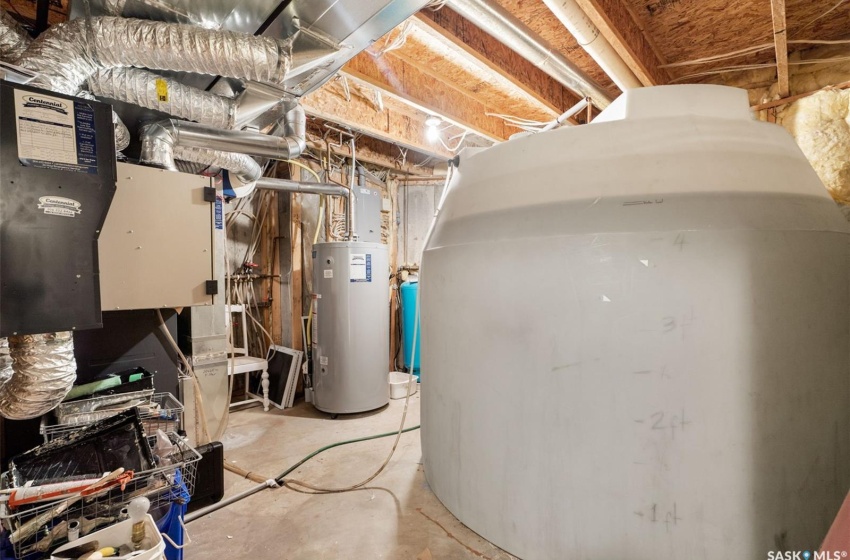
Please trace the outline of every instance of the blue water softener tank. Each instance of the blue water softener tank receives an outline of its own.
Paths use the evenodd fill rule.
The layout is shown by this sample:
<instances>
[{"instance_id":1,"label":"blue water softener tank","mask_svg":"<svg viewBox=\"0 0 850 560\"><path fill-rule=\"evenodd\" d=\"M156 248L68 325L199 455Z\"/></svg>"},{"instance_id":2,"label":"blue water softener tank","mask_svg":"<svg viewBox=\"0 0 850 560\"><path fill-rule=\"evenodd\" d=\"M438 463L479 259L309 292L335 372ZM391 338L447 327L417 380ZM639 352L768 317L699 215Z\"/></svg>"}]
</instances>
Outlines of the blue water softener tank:
<instances>
[{"instance_id":1,"label":"blue water softener tank","mask_svg":"<svg viewBox=\"0 0 850 560\"><path fill-rule=\"evenodd\" d=\"M401 285L400 289L403 320L402 331L403 335L404 365L406 369L414 374L419 380L420 372L420 330L417 319L416 312L419 282L417 276L411 276L408 280ZM414 359L411 360L414 344L414 331L415 333L415 346L416 350Z\"/></svg>"},{"instance_id":2,"label":"blue water softener tank","mask_svg":"<svg viewBox=\"0 0 850 560\"><path fill-rule=\"evenodd\" d=\"M765 559L775 550L804 551L818 548L850 487L850 252L847 223L791 136L779 126L754 120L745 90L709 85L679 85L627 90L590 124L531 135L473 153L462 152L422 260L421 288L422 362L422 448L427 482L445 506L467 527L522 560L674 560Z\"/></svg>"}]
</instances>

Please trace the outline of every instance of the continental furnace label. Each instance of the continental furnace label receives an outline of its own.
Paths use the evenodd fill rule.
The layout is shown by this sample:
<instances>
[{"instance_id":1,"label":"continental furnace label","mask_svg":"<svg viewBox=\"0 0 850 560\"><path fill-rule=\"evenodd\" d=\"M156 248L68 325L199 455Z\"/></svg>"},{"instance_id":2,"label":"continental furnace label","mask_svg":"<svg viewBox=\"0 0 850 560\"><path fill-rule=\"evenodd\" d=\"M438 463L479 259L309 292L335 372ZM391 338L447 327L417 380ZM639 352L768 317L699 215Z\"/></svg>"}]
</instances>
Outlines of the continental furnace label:
<instances>
[{"instance_id":1,"label":"continental furnace label","mask_svg":"<svg viewBox=\"0 0 850 560\"><path fill-rule=\"evenodd\" d=\"M41 196L39 200L38 208L46 214L73 218L82 212L81 207L81 203L75 200L63 197L49 196Z\"/></svg>"},{"instance_id":2,"label":"continental furnace label","mask_svg":"<svg viewBox=\"0 0 850 560\"><path fill-rule=\"evenodd\" d=\"M27 166L95 174L97 173L97 156L95 132L94 111L90 105L82 101L70 100L15 89L16 122L19 160Z\"/></svg>"}]
</instances>

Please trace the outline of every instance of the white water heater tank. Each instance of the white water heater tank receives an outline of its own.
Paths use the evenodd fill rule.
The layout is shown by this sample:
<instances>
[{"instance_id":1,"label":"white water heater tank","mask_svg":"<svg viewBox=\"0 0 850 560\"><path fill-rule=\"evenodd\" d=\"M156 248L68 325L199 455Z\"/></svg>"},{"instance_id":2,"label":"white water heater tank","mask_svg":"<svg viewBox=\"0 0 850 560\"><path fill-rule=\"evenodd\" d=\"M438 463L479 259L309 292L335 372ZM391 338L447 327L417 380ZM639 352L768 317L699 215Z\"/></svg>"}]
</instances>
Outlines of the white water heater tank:
<instances>
[{"instance_id":1,"label":"white water heater tank","mask_svg":"<svg viewBox=\"0 0 850 560\"><path fill-rule=\"evenodd\" d=\"M816 551L850 486L850 316L847 224L792 138L780 126L754 121L744 90L703 85L630 89L588 126L565 128L504 143L461 159L423 258L421 281L422 440L426 475L431 488L457 518L482 536L525 560L702 560L766 558L770 550Z\"/></svg>"}]
</instances>

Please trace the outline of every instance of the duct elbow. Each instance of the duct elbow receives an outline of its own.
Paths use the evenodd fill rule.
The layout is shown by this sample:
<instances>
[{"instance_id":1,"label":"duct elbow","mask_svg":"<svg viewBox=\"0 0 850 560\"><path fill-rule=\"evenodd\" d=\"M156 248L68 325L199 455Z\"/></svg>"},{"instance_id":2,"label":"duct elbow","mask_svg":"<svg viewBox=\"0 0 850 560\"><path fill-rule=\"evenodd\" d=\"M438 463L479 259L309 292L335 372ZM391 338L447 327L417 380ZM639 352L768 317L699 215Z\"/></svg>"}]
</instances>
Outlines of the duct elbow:
<instances>
[{"instance_id":1,"label":"duct elbow","mask_svg":"<svg viewBox=\"0 0 850 560\"><path fill-rule=\"evenodd\" d=\"M302 106L296 101L290 101L282 120L284 141L285 139L287 146L288 158L293 159L298 158L306 149L306 114Z\"/></svg>"},{"instance_id":2,"label":"duct elbow","mask_svg":"<svg viewBox=\"0 0 850 560\"><path fill-rule=\"evenodd\" d=\"M174 122L170 120L147 124L142 128L141 135L142 145L140 155L141 164L162 168L173 171L177 170L173 152L176 141L177 129Z\"/></svg>"}]
</instances>

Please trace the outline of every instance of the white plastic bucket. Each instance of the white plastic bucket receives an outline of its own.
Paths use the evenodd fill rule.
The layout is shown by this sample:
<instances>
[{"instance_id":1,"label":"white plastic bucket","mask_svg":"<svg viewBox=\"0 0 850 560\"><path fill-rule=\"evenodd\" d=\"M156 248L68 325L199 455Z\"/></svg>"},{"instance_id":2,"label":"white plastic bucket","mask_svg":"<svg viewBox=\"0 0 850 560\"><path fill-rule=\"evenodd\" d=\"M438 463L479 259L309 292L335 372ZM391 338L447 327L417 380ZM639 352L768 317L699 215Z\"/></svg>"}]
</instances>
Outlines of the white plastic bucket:
<instances>
[{"instance_id":1,"label":"white plastic bucket","mask_svg":"<svg viewBox=\"0 0 850 560\"><path fill-rule=\"evenodd\" d=\"M402 372L393 371L389 373L389 383L390 399L404 399L407 395L409 382L413 377L413 386L410 390L412 395L416 393L418 389L418 384L414 375Z\"/></svg>"}]
</instances>

